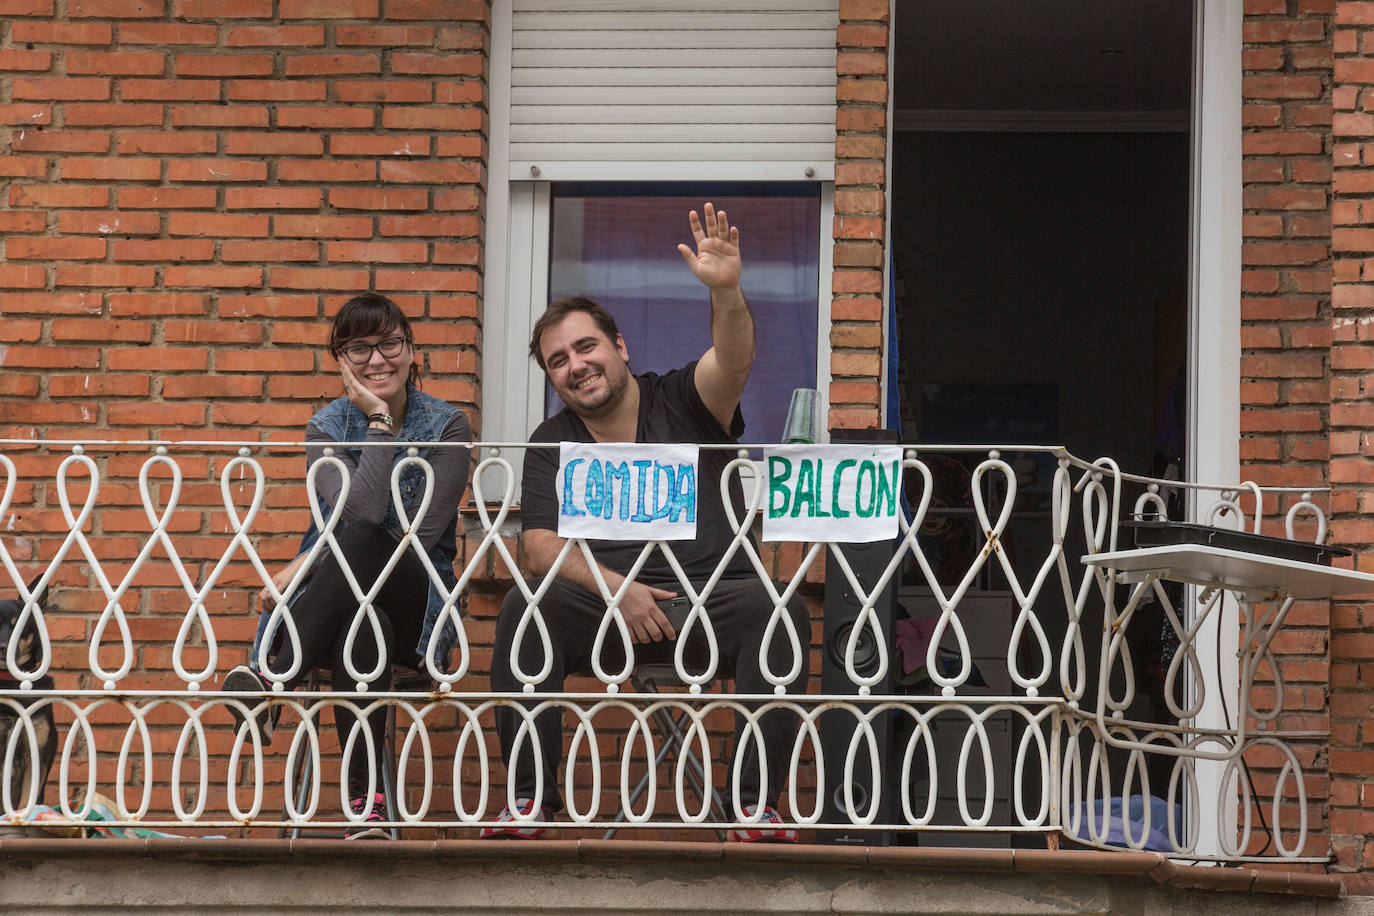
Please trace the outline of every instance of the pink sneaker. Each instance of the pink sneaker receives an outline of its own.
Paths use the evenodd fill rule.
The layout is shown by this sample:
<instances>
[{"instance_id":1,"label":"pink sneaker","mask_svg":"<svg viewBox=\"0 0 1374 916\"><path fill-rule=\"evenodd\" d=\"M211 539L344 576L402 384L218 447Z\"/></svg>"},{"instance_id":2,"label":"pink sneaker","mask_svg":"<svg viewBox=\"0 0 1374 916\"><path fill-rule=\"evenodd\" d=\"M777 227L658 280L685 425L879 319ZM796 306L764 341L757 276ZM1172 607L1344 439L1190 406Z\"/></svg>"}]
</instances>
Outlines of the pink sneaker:
<instances>
[{"instance_id":1,"label":"pink sneaker","mask_svg":"<svg viewBox=\"0 0 1374 916\"><path fill-rule=\"evenodd\" d=\"M386 820L387 805L385 796L381 793L375 793L372 798L371 810L368 811L368 796L359 796L352 799L350 806L354 814L361 815L367 812L360 823L351 824L346 830L345 838L349 840L372 839L392 839L392 834L390 830L381 826Z\"/></svg>"},{"instance_id":2,"label":"pink sneaker","mask_svg":"<svg viewBox=\"0 0 1374 916\"><path fill-rule=\"evenodd\" d=\"M794 828L772 825L781 825L785 823L777 811L771 806L764 806L762 814L757 822L745 827L731 828L728 833L728 840L734 842L790 843L794 844L798 842L798 833ZM745 806L744 811L746 817L751 817L755 811L754 806Z\"/></svg>"},{"instance_id":3,"label":"pink sneaker","mask_svg":"<svg viewBox=\"0 0 1374 916\"><path fill-rule=\"evenodd\" d=\"M537 840L545 837L548 828L526 822L518 821L508 805L498 817L496 825L482 828L479 834L479 839L512 839ZM534 801L528 798L518 798L515 804L520 815L528 815L533 811ZM546 806L540 810L534 820L539 821L552 821L552 814Z\"/></svg>"}]
</instances>

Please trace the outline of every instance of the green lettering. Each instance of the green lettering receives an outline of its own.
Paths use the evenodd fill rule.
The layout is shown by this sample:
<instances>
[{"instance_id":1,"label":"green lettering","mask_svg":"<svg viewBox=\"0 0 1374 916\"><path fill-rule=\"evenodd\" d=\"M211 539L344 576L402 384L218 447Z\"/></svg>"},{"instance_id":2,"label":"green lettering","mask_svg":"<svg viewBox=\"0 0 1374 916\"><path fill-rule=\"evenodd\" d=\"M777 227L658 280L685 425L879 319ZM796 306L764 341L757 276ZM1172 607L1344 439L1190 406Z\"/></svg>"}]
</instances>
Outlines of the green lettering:
<instances>
[{"instance_id":1,"label":"green lettering","mask_svg":"<svg viewBox=\"0 0 1374 916\"><path fill-rule=\"evenodd\" d=\"M816 476L812 461L808 459L800 459L795 490L795 496L790 515L795 518L800 516L803 502L809 504L808 517L816 517Z\"/></svg>"},{"instance_id":2,"label":"green lettering","mask_svg":"<svg viewBox=\"0 0 1374 916\"><path fill-rule=\"evenodd\" d=\"M814 502L816 511L815 513L817 517L823 517L827 518L831 517L829 512L825 511L824 506L825 504L823 492L824 488L823 459L816 459L816 466Z\"/></svg>"},{"instance_id":3,"label":"green lettering","mask_svg":"<svg viewBox=\"0 0 1374 916\"><path fill-rule=\"evenodd\" d=\"M875 512L882 516L896 516L896 495L900 477L900 462L894 461L891 466L892 474L890 480L884 472L886 465L879 465L877 471L877 494ZM882 507L885 500L886 508Z\"/></svg>"},{"instance_id":4,"label":"green lettering","mask_svg":"<svg viewBox=\"0 0 1374 916\"><path fill-rule=\"evenodd\" d=\"M865 461L860 464L857 477L855 497L855 512L859 517L868 518L873 516L877 501L876 496L876 470L873 461ZM866 508L863 501L864 491L864 479L866 475L869 479L868 490L870 501Z\"/></svg>"},{"instance_id":5,"label":"green lettering","mask_svg":"<svg viewBox=\"0 0 1374 916\"><path fill-rule=\"evenodd\" d=\"M769 492L768 517L774 519L784 517L787 513L791 498L791 494L786 485L787 481L791 474L792 466L790 461L782 456L769 456ZM775 497L779 493L783 499L780 507L776 502Z\"/></svg>"},{"instance_id":6,"label":"green lettering","mask_svg":"<svg viewBox=\"0 0 1374 916\"><path fill-rule=\"evenodd\" d=\"M858 463L856 459L843 459L837 466L833 475L831 495L831 502L834 518L846 518L850 516L849 512L841 507L840 496L843 484L842 479L844 472L847 468Z\"/></svg>"}]
</instances>

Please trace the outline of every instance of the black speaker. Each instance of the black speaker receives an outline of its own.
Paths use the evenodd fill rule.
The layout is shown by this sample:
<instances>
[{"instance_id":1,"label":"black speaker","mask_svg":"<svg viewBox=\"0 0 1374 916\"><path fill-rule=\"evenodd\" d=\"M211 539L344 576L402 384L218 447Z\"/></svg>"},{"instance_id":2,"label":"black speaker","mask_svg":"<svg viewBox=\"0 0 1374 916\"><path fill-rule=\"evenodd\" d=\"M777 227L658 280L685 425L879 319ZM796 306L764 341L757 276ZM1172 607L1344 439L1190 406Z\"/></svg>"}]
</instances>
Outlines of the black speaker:
<instances>
[{"instance_id":1,"label":"black speaker","mask_svg":"<svg viewBox=\"0 0 1374 916\"><path fill-rule=\"evenodd\" d=\"M886 542L831 545L827 553L824 598L822 669L822 692L828 695L858 695L858 686L849 678L845 664L845 650L863 605L834 556L841 550L863 592L871 592L892 558L897 541ZM855 715L841 710L830 710L818 717L825 769L824 823L840 823L850 820L845 808L844 763L855 728ZM882 782L875 823L891 822L899 773L893 770L890 751L892 715L885 713L873 719ZM884 678L870 687L872 695L892 694L897 661L894 638L897 575L893 576L876 600L874 607L887 649L888 667ZM818 843L874 846L891 844L891 832L874 828L854 828L817 831ZM856 811L863 814L872 802L871 770L867 740L861 737L854 761L852 791ZM868 677L878 670L878 647L871 625L862 628L854 658L856 671ZM896 440L880 430L832 430L832 442L882 442Z\"/></svg>"}]
</instances>

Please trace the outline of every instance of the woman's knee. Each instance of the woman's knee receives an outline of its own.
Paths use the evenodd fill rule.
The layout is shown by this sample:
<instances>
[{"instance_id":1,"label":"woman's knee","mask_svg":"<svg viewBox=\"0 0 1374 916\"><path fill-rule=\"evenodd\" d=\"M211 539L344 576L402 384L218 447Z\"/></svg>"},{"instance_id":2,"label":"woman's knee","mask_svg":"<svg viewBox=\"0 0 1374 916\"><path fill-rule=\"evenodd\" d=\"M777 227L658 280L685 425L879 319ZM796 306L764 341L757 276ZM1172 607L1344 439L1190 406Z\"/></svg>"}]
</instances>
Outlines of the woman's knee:
<instances>
[{"instance_id":1,"label":"woman's knee","mask_svg":"<svg viewBox=\"0 0 1374 916\"><path fill-rule=\"evenodd\" d=\"M389 540L394 542L396 539L388 530L378 523L366 520L357 520L348 523L334 536L341 548L353 544L375 545L379 540Z\"/></svg>"},{"instance_id":2,"label":"woman's knee","mask_svg":"<svg viewBox=\"0 0 1374 916\"><path fill-rule=\"evenodd\" d=\"M396 543L395 537L380 525L365 521L355 521L336 531L335 538L338 548L337 552L326 545L323 549L322 569L326 569L331 564L338 564L340 554L357 578L371 581L384 566Z\"/></svg>"},{"instance_id":3,"label":"woman's knee","mask_svg":"<svg viewBox=\"0 0 1374 916\"><path fill-rule=\"evenodd\" d=\"M391 657L396 645L395 627L387 610L380 606L374 606L376 629L370 617L365 616L354 635L352 650L355 665L374 666L378 657L377 629L381 631L382 650L386 652L390 663L396 662ZM337 661L342 659L348 642L347 638L353 623L353 617L349 615L340 618L333 649L333 656Z\"/></svg>"}]
</instances>

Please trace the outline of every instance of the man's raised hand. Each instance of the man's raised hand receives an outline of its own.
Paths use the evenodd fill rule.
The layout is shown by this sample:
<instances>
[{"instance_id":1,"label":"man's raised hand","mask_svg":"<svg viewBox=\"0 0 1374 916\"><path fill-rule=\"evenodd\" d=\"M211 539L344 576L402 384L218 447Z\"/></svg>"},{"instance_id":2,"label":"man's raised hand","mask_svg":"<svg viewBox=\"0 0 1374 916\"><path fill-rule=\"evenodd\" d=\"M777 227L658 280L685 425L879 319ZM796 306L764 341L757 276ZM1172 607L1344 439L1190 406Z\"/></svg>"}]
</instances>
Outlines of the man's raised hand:
<instances>
[{"instance_id":1,"label":"man's raised hand","mask_svg":"<svg viewBox=\"0 0 1374 916\"><path fill-rule=\"evenodd\" d=\"M690 270L704 285L713 290L738 287L741 274L741 262L738 229L729 225L727 215L724 210L717 212L711 203L704 204L702 219L694 209L689 214L689 223L696 245L696 251L686 244L679 244L678 249Z\"/></svg>"}]
</instances>

